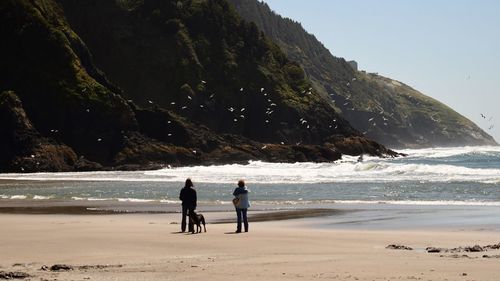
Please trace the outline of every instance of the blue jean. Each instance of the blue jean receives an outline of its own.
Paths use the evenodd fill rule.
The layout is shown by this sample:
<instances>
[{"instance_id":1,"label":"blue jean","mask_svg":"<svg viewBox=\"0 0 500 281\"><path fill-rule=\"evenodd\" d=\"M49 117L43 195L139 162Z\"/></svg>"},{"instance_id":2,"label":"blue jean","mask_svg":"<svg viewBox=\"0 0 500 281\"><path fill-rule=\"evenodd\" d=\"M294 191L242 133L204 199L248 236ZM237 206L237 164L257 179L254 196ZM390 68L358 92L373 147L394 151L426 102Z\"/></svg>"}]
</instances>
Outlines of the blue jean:
<instances>
[{"instance_id":1,"label":"blue jean","mask_svg":"<svg viewBox=\"0 0 500 281\"><path fill-rule=\"evenodd\" d=\"M246 207L245 209L236 208L237 218L237 232L241 232L242 228L242 221L243 221L245 232L248 232L248 222L247 215L247 211Z\"/></svg>"}]
</instances>

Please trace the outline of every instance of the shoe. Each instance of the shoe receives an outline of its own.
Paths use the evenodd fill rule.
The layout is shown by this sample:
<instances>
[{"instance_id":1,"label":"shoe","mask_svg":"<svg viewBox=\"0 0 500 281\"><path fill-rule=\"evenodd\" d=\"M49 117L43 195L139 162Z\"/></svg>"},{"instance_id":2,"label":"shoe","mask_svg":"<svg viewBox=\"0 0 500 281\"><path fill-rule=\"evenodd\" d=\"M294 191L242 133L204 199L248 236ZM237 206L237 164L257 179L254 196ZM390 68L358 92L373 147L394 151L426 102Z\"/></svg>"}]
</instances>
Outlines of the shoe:
<instances>
[{"instance_id":1,"label":"shoe","mask_svg":"<svg viewBox=\"0 0 500 281\"><path fill-rule=\"evenodd\" d=\"M241 233L241 230L236 230L235 233Z\"/></svg>"}]
</instances>

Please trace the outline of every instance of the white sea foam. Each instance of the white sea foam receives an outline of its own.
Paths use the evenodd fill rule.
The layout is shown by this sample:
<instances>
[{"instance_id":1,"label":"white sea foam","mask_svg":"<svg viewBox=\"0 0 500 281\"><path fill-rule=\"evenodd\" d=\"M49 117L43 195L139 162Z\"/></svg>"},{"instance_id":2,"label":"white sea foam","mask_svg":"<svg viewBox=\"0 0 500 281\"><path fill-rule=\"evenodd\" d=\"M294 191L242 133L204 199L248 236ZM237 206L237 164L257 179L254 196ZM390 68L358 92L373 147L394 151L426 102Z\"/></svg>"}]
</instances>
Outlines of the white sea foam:
<instances>
[{"instance_id":1,"label":"white sea foam","mask_svg":"<svg viewBox=\"0 0 500 281\"><path fill-rule=\"evenodd\" d=\"M34 195L33 198L33 200L47 200L52 198L52 196L48 196Z\"/></svg>"},{"instance_id":2,"label":"white sea foam","mask_svg":"<svg viewBox=\"0 0 500 281\"><path fill-rule=\"evenodd\" d=\"M159 200L145 199L129 198L117 198L116 200L120 202L130 202L141 203L154 202Z\"/></svg>"},{"instance_id":3,"label":"white sea foam","mask_svg":"<svg viewBox=\"0 0 500 281\"><path fill-rule=\"evenodd\" d=\"M496 155L500 155L500 146L467 146L463 147L454 147L438 148L416 149L410 149L397 151L409 155L409 157L416 158L443 158L456 156L479 155L487 156Z\"/></svg>"},{"instance_id":4,"label":"white sea foam","mask_svg":"<svg viewBox=\"0 0 500 281\"><path fill-rule=\"evenodd\" d=\"M178 200L171 200L163 199L159 201L160 203L171 204L178 204L181 202Z\"/></svg>"},{"instance_id":5,"label":"white sea foam","mask_svg":"<svg viewBox=\"0 0 500 281\"><path fill-rule=\"evenodd\" d=\"M84 200L93 201L109 201L114 199L108 198L101 198L89 197L91 198L87 198Z\"/></svg>"},{"instance_id":6,"label":"white sea foam","mask_svg":"<svg viewBox=\"0 0 500 281\"><path fill-rule=\"evenodd\" d=\"M409 154L408 158L401 159L366 157L363 162L357 162L357 157L345 156L342 160L331 163L270 163L258 161L251 161L246 165L237 164L229 165L200 166L163 169L154 171L112 172L47 173L21 174L0 174L0 179L19 180L27 180L78 181L121 181L144 182L182 182L189 177L194 178L197 183L233 183L242 177L249 182L280 184L278 183L361 183L372 182L377 183L410 181L433 182L469 182L493 184L500 184L500 167L480 168L475 168L453 165L446 161L442 161L437 164L425 160L462 155L464 159L480 156L487 156L500 157L500 147L461 147L459 148L442 148L411 150L406 150L402 152Z\"/></svg>"},{"instance_id":7,"label":"white sea foam","mask_svg":"<svg viewBox=\"0 0 500 281\"><path fill-rule=\"evenodd\" d=\"M410 164L376 160L359 163L346 162L342 163L307 163L283 164L268 163L256 161L245 165L233 165L198 167L190 167L146 172L146 175L158 177L165 175L172 181L182 182L186 177L195 177L197 182L232 183L241 177L251 182L272 183L308 183L347 182L351 183L358 182L387 182L410 181L445 182L475 182L494 183L500 181L500 169L481 169L469 168L451 165Z\"/></svg>"},{"instance_id":8,"label":"white sea foam","mask_svg":"<svg viewBox=\"0 0 500 281\"><path fill-rule=\"evenodd\" d=\"M14 195L10 196L10 199L18 199L22 200L27 199L27 196L25 195Z\"/></svg>"},{"instance_id":9,"label":"white sea foam","mask_svg":"<svg viewBox=\"0 0 500 281\"><path fill-rule=\"evenodd\" d=\"M178 200L157 199L150 199L130 198L93 198L73 197L70 199L77 201L115 201L122 202L143 203L147 203L156 202L168 204L177 204L181 202ZM200 200L200 203L204 203L209 204L214 202L201 202Z\"/></svg>"}]
</instances>

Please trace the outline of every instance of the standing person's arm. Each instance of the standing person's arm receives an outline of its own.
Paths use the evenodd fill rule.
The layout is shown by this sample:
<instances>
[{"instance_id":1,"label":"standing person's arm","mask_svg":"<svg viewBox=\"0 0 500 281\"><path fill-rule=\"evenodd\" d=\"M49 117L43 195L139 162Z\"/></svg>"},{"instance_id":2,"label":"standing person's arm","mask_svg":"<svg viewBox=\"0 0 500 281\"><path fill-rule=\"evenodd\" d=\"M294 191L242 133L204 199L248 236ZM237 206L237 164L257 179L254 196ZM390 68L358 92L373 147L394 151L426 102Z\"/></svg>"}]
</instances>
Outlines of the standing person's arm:
<instances>
[{"instance_id":1,"label":"standing person's arm","mask_svg":"<svg viewBox=\"0 0 500 281\"><path fill-rule=\"evenodd\" d=\"M184 193L184 189L183 189L180 191L179 200L184 201L185 197L184 199L185 196Z\"/></svg>"},{"instance_id":2,"label":"standing person's arm","mask_svg":"<svg viewBox=\"0 0 500 281\"><path fill-rule=\"evenodd\" d=\"M197 203L197 193L195 189L194 192L193 196L194 198L193 197L194 201L194 206L196 209Z\"/></svg>"},{"instance_id":3,"label":"standing person's arm","mask_svg":"<svg viewBox=\"0 0 500 281\"><path fill-rule=\"evenodd\" d=\"M237 197L240 193L238 189L239 188L236 188L233 193L233 196Z\"/></svg>"}]
</instances>

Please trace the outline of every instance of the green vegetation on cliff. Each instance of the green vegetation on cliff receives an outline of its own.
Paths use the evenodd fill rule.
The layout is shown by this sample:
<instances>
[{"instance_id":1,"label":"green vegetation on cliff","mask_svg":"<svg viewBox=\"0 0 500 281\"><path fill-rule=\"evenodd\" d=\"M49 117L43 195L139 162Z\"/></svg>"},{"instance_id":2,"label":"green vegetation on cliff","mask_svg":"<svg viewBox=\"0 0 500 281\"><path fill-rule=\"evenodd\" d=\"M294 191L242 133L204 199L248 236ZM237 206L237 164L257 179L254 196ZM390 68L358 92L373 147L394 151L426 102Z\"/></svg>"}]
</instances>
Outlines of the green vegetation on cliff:
<instances>
[{"instance_id":1,"label":"green vegetation on cliff","mask_svg":"<svg viewBox=\"0 0 500 281\"><path fill-rule=\"evenodd\" d=\"M120 1L108 0L94 1L60 0L72 27L83 39L92 51L96 65L124 90L124 95L140 105L154 104L201 123L218 132L238 134L258 141L293 143L321 143L331 134L350 135L357 133L333 109L332 105L324 102L323 98L309 90L312 86L305 76L301 67L287 58L280 48L265 37L253 23L245 23L226 0L160 1Z\"/></svg>"},{"instance_id":2,"label":"green vegetation on cliff","mask_svg":"<svg viewBox=\"0 0 500 281\"><path fill-rule=\"evenodd\" d=\"M440 102L426 96L404 84L378 75L354 70L344 59L335 57L312 35L306 32L300 24L290 19L281 17L272 11L267 4L256 0L229 0L236 8L242 17L249 21L254 22L261 30L282 48L290 59L297 62L304 68L316 91L324 97L328 98L342 114L356 129L377 141L392 147L411 147L496 144L493 138L467 119Z\"/></svg>"}]
</instances>

